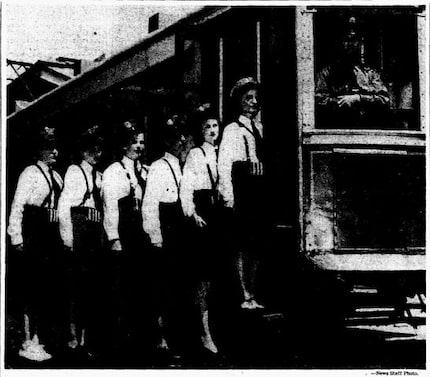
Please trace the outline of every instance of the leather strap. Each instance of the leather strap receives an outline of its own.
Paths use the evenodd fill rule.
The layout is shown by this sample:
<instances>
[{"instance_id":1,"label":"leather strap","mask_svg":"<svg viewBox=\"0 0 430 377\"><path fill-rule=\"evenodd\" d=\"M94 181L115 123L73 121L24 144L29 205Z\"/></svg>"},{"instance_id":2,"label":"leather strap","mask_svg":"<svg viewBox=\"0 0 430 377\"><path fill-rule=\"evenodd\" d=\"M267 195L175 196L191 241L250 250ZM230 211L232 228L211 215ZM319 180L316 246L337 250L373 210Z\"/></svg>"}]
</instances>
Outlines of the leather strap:
<instances>
[{"instance_id":1,"label":"leather strap","mask_svg":"<svg viewBox=\"0 0 430 377\"><path fill-rule=\"evenodd\" d=\"M163 158L163 159L168 165L171 171L176 185L178 190L178 195L179 193L179 184L173 169L171 165L166 158Z\"/></svg>"},{"instance_id":2,"label":"leather strap","mask_svg":"<svg viewBox=\"0 0 430 377\"><path fill-rule=\"evenodd\" d=\"M206 160L206 164L209 177L211 182L212 190L215 190L217 182L214 180L211 169L210 168L208 161ZM202 151L202 152L205 158L206 159L206 154L203 148L201 147L198 148Z\"/></svg>"}]
</instances>

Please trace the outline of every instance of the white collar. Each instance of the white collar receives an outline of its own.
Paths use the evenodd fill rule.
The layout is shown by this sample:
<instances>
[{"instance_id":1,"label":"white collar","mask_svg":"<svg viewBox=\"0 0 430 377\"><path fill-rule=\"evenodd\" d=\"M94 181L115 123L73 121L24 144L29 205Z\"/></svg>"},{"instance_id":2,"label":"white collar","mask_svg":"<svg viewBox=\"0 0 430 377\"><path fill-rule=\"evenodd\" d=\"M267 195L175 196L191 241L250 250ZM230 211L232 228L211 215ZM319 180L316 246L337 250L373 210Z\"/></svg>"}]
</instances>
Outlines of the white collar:
<instances>
[{"instance_id":1,"label":"white collar","mask_svg":"<svg viewBox=\"0 0 430 377\"><path fill-rule=\"evenodd\" d=\"M249 131L253 132L251 121L252 120L243 115L240 115L238 121L243 124ZM263 129L262 125L258 120L257 118L254 118L253 121L256 127L260 134L261 136L263 133Z\"/></svg>"},{"instance_id":2,"label":"white collar","mask_svg":"<svg viewBox=\"0 0 430 377\"><path fill-rule=\"evenodd\" d=\"M205 141L204 141L202 145L201 146L204 150L208 152L215 151L215 146L212 144Z\"/></svg>"},{"instance_id":3,"label":"white collar","mask_svg":"<svg viewBox=\"0 0 430 377\"><path fill-rule=\"evenodd\" d=\"M179 159L172 154L168 152L165 152L164 156L163 157L173 163L178 164L179 164Z\"/></svg>"},{"instance_id":4,"label":"white collar","mask_svg":"<svg viewBox=\"0 0 430 377\"><path fill-rule=\"evenodd\" d=\"M49 173L49 169L50 169L45 163L39 160L38 160L36 164L40 167L41 167L44 172Z\"/></svg>"},{"instance_id":5,"label":"white collar","mask_svg":"<svg viewBox=\"0 0 430 377\"><path fill-rule=\"evenodd\" d=\"M91 173L94 167L89 163L85 160L82 160L81 165L84 170L86 170L86 171Z\"/></svg>"},{"instance_id":6,"label":"white collar","mask_svg":"<svg viewBox=\"0 0 430 377\"><path fill-rule=\"evenodd\" d=\"M252 128L251 119L250 119L244 115L240 115L239 118L239 122L242 123L247 128L252 131ZM257 119L255 117L253 120L256 127L259 128L259 123Z\"/></svg>"},{"instance_id":7,"label":"white collar","mask_svg":"<svg viewBox=\"0 0 430 377\"><path fill-rule=\"evenodd\" d=\"M243 115L240 115L239 118L239 122L243 123L248 129L252 130L251 119L250 119L247 117Z\"/></svg>"},{"instance_id":8,"label":"white collar","mask_svg":"<svg viewBox=\"0 0 430 377\"><path fill-rule=\"evenodd\" d=\"M126 156L123 156L122 160L121 161L127 169L131 169L133 172L134 168L135 160L133 160Z\"/></svg>"}]
</instances>

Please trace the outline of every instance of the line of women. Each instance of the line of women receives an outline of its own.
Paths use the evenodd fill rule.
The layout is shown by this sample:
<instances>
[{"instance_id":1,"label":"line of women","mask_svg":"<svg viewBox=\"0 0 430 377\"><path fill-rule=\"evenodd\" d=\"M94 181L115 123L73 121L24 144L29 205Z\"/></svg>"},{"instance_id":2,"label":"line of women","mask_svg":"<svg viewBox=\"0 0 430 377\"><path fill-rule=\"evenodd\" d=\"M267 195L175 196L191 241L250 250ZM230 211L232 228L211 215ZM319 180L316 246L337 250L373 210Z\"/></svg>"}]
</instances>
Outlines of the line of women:
<instances>
[{"instance_id":1,"label":"line of women","mask_svg":"<svg viewBox=\"0 0 430 377\"><path fill-rule=\"evenodd\" d=\"M157 349L180 354L188 332L186 306L189 277L184 275L189 269L190 259L194 270L193 279L198 282L193 295L199 307L200 339L203 348L214 355L219 352L210 328L208 298L220 246L218 234L226 220L232 225L229 241L235 253L236 266L243 296L241 309L254 310L264 308L255 298L255 279L259 252L264 248L262 241L265 227L263 170L264 152L262 123L258 121L259 105L258 93L259 85L252 77L237 81L230 95L239 117L226 126L217 154L219 126L216 116L207 110L200 113L199 132L183 166L180 159L186 144L182 129L171 121L163 129L164 155L148 167L140 162L145 144L143 132L132 119L124 121L115 139L120 157L101 174L96 168L102 154L102 142L97 127L87 130L79 141L80 161L68 168L63 180L53 169L58 153L53 129L45 128L39 133L37 162L24 170L20 176L11 209L8 230L12 246L22 258L24 339L18 355L31 360L44 362L53 356L51 326L63 313L67 312L67 347L71 349L85 349L88 354L107 345L115 352L121 352L151 336ZM106 295L106 280L111 288Z\"/></svg>"}]
</instances>

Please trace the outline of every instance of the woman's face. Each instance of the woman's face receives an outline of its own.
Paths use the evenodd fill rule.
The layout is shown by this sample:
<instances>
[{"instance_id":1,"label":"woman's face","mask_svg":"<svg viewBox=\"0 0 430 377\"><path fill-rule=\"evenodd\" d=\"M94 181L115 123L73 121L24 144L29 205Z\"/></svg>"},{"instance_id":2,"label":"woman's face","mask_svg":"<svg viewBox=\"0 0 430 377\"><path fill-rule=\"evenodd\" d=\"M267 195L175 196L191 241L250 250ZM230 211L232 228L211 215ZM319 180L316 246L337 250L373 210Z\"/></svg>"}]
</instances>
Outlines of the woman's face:
<instances>
[{"instance_id":1,"label":"woman's face","mask_svg":"<svg viewBox=\"0 0 430 377\"><path fill-rule=\"evenodd\" d=\"M250 118L254 118L258 113L260 109L260 107L258 97L258 93L257 89L249 89L242 95L241 100L241 114L246 116Z\"/></svg>"},{"instance_id":2,"label":"woman's face","mask_svg":"<svg viewBox=\"0 0 430 377\"><path fill-rule=\"evenodd\" d=\"M205 141L213 145L218 138L219 134L219 125L217 120L215 119L208 119L203 123L202 127L202 131L204 140Z\"/></svg>"},{"instance_id":3,"label":"woman's face","mask_svg":"<svg viewBox=\"0 0 430 377\"><path fill-rule=\"evenodd\" d=\"M102 155L102 151L100 147L99 148L98 146L93 149L86 151L83 152L83 159L93 166L99 163L100 160Z\"/></svg>"},{"instance_id":4,"label":"woman's face","mask_svg":"<svg viewBox=\"0 0 430 377\"><path fill-rule=\"evenodd\" d=\"M178 158L180 158L181 154L185 151L185 149L187 146L187 140L185 136L181 134L173 141L168 151L170 153Z\"/></svg>"},{"instance_id":5,"label":"woman's face","mask_svg":"<svg viewBox=\"0 0 430 377\"><path fill-rule=\"evenodd\" d=\"M129 143L124 149L125 153L124 153L126 157L127 157L134 161L138 159L142 154L144 147L144 137L143 133L140 133L135 136L134 140Z\"/></svg>"},{"instance_id":6,"label":"woman's face","mask_svg":"<svg viewBox=\"0 0 430 377\"><path fill-rule=\"evenodd\" d=\"M49 167L53 166L56 163L58 155L58 150L54 147L50 148L46 148L40 151L39 154L39 159Z\"/></svg>"}]
</instances>

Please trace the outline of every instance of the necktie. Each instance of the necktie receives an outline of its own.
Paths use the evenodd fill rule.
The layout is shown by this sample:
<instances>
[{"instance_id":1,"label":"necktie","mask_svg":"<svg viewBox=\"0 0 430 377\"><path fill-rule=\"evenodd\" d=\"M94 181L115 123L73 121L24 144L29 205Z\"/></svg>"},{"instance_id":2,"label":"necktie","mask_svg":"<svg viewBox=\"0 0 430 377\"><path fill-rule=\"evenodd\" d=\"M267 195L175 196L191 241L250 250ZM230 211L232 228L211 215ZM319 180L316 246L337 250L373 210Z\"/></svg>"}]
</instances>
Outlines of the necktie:
<instances>
[{"instance_id":1,"label":"necktie","mask_svg":"<svg viewBox=\"0 0 430 377\"><path fill-rule=\"evenodd\" d=\"M253 133L255 141L256 147L256 151L257 157L261 162L263 158L263 140L257 128L256 128L254 120L251 120L252 133Z\"/></svg>"},{"instance_id":2,"label":"necktie","mask_svg":"<svg viewBox=\"0 0 430 377\"><path fill-rule=\"evenodd\" d=\"M61 192L61 188L59 184L55 178L53 172L52 168L49 168L49 173L52 185L54 197L54 207L52 208L57 208L57 205L59 197ZM52 205L52 200L51 203Z\"/></svg>"},{"instance_id":3,"label":"necktie","mask_svg":"<svg viewBox=\"0 0 430 377\"><path fill-rule=\"evenodd\" d=\"M101 209L102 202L101 199L100 192L96 184L97 172L95 168L93 167L92 171L92 175L93 187L92 193L95 205L95 208L99 210Z\"/></svg>"},{"instance_id":4,"label":"necktie","mask_svg":"<svg viewBox=\"0 0 430 377\"><path fill-rule=\"evenodd\" d=\"M141 175L141 171L138 167L137 161L134 161L134 170L137 181L140 186L141 186L142 190L143 192L145 188L145 182L142 177Z\"/></svg>"}]
</instances>

